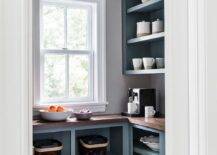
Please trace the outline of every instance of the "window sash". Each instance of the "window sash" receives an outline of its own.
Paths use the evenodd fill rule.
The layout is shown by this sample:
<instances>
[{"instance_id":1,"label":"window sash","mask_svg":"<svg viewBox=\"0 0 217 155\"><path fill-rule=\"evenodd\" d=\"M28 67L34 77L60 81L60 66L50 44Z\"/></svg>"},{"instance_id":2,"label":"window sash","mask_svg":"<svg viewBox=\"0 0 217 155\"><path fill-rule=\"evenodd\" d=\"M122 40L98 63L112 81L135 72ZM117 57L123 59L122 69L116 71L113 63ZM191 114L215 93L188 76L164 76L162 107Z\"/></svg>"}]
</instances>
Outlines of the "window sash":
<instances>
[{"instance_id":1,"label":"window sash","mask_svg":"<svg viewBox=\"0 0 217 155\"><path fill-rule=\"evenodd\" d=\"M59 102L57 103L79 102L93 102L95 97L94 96L94 66L94 53L92 49L93 39L93 32L92 34L93 27L92 18L93 14L92 13L92 9L91 5L89 6L85 3L87 5L82 5L82 3L80 2L73 2L67 3L47 1L41 1L40 6L40 23L41 27L40 32L40 38L42 38L43 38L42 30L43 28L43 22L42 18L43 16L42 11L43 5L53 5L59 7L64 7L64 47L61 49L45 49L42 47L43 43L42 44L42 39L40 41L40 94L40 102L45 103L52 103ZM65 84L66 84L65 88L66 88L65 92L66 98L47 100L43 100L43 94L44 88L43 90L44 82L44 56L47 54L62 54L66 55L66 80ZM72 8L80 9L78 8L85 9L88 11L88 18L87 39L87 50L68 50L67 47L67 27L67 13L68 9L74 9ZM88 94L89 96L87 97L69 98L69 69L68 71L69 65L69 56L71 55L88 55L89 59L89 69L88 71L89 75Z\"/></svg>"},{"instance_id":2,"label":"window sash","mask_svg":"<svg viewBox=\"0 0 217 155\"><path fill-rule=\"evenodd\" d=\"M43 103L54 103L58 102L59 103L78 102L93 102L94 100L94 60L94 56L92 51L82 51L64 50L43 50L43 52L41 52L40 61L40 102ZM64 98L60 98L47 100L43 99L44 89L43 90L44 82L44 58L46 54L59 55L65 55L66 57L66 68L65 75L66 73L65 92L65 96ZM87 55L89 59L89 67L88 74L89 72L88 83L88 95L90 96L84 97L78 97L70 98L69 95L69 56L71 56L72 55Z\"/></svg>"},{"instance_id":3,"label":"window sash","mask_svg":"<svg viewBox=\"0 0 217 155\"><path fill-rule=\"evenodd\" d=\"M50 1L43 0L45 1L41 1L40 6L40 28L41 26L40 33L40 38L43 38L43 34L42 32L43 28L43 24L42 15L43 10L42 10L44 5L52 6L63 7L64 7L64 47L61 48L64 49L68 49L67 46L68 41L67 36L68 31L67 22L67 10L70 9L84 9L88 11L88 20L87 37L87 49L85 50L93 50L93 31L92 33L93 27L93 11L91 5L86 5L89 3L87 2L86 1L84 6L84 4L81 4L85 2L80 2L75 1L69 2L58 2ZM42 47L43 43L43 41L44 40L40 39L40 49L45 50L61 50L59 49L47 49Z\"/></svg>"},{"instance_id":4,"label":"window sash","mask_svg":"<svg viewBox=\"0 0 217 155\"><path fill-rule=\"evenodd\" d=\"M35 24L34 25L33 30L35 37L33 41L34 51L34 100L35 108L40 107L45 107L53 103L62 103L67 106L73 106L83 105L88 106L86 105L93 106L98 105L98 103L103 104L107 103L106 100L105 69L106 64L105 63L105 50L106 52L105 43L105 35L106 37L105 28L105 0L75 0L71 1L67 0L60 1L52 0L41 0L37 2L35 0L36 7L34 7L34 20ZM53 49L41 49L40 45L41 38L40 40L41 33L39 24L41 19L41 13L40 9L42 4L51 4L52 2L59 3L63 2L67 5L73 2L73 6L76 3L88 5L92 9L91 15L92 13L91 19L91 24L92 28L90 28L91 36L93 40L90 39L92 45L91 49L83 50L68 50L71 54L81 54L80 52L86 53L91 52L92 59L91 60L92 71L91 73L93 78L91 87L93 91L93 100L91 101L86 100L82 101L75 101L77 102L67 100L59 101L41 102L40 94L41 94L40 84L41 70L42 65L39 65L42 58L44 54L42 53L52 53L51 50ZM62 50L67 50L66 48L62 49L57 50L52 50L60 54Z\"/></svg>"}]
</instances>

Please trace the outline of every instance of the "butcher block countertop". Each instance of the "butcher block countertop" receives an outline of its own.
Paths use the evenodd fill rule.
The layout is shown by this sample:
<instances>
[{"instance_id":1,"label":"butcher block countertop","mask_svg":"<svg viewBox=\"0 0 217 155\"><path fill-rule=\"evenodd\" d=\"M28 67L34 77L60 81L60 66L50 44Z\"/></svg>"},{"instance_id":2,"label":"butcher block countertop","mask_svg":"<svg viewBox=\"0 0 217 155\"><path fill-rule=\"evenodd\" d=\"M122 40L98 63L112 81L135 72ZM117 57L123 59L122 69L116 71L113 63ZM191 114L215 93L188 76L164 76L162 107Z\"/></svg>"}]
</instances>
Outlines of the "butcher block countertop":
<instances>
[{"instance_id":1,"label":"butcher block countertop","mask_svg":"<svg viewBox=\"0 0 217 155\"><path fill-rule=\"evenodd\" d=\"M49 122L41 120L33 120L33 130L47 129L61 127L61 128L66 127L81 126L96 125L114 123L131 123L131 124L143 126L148 128L155 129L161 131L165 131L165 119L163 118L153 118L135 117L127 117L119 115L105 115L101 116L93 116L90 120L84 121L79 121L75 119L77 118L70 118L66 121L60 122Z\"/></svg>"}]
</instances>

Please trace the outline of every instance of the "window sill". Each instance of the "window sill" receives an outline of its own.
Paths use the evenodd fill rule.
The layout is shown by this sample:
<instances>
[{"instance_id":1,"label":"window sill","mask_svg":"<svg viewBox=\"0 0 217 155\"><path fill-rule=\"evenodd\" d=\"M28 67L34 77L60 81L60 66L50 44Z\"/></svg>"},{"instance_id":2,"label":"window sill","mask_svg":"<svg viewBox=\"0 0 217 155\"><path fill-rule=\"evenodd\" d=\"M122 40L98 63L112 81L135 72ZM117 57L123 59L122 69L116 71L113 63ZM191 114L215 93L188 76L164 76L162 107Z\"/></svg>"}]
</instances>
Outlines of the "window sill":
<instances>
[{"instance_id":1,"label":"window sill","mask_svg":"<svg viewBox=\"0 0 217 155\"><path fill-rule=\"evenodd\" d=\"M79 103L67 104L63 104L64 107L71 109L74 111L78 111L84 108L87 109L91 110L93 112L105 112L108 104L108 102L89 102L87 103ZM34 110L38 111L38 110L42 109L46 109L50 106L49 104L43 105L36 104L38 105L34 105Z\"/></svg>"}]
</instances>

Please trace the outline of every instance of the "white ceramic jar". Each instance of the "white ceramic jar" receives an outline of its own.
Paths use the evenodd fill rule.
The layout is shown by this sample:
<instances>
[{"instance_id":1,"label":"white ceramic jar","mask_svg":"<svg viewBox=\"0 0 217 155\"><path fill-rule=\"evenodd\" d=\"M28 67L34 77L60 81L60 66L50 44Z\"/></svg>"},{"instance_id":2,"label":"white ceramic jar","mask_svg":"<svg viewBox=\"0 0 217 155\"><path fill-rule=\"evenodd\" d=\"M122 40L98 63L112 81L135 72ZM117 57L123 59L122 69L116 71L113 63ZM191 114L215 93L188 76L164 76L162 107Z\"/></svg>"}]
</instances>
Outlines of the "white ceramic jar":
<instances>
[{"instance_id":1,"label":"white ceramic jar","mask_svg":"<svg viewBox=\"0 0 217 155\"><path fill-rule=\"evenodd\" d=\"M163 21L159 19L155 20L157 21L152 22L152 33L157 33L165 31L164 30L163 25Z\"/></svg>"},{"instance_id":2,"label":"white ceramic jar","mask_svg":"<svg viewBox=\"0 0 217 155\"><path fill-rule=\"evenodd\" d=\"M143 21L141 22L137 22L137 37L146 36L144 35L149 35L151 32L151 23L149 22Z\"/></svg>"}]
</instances>

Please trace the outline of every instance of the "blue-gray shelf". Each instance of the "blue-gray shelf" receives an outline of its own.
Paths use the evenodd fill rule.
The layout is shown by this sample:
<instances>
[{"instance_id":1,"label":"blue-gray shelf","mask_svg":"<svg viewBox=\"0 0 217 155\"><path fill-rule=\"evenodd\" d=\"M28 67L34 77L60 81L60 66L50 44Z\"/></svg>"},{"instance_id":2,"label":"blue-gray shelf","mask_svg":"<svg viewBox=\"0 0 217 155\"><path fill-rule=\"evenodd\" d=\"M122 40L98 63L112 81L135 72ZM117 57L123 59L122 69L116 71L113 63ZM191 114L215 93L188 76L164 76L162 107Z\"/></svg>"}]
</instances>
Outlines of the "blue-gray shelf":
<instances>
[{"instance_id":1,"label":"blue-gray shelf","mask_svg":"<svg viewBox=\"0 0 217 155\"><path fill-rule=\"evenodd\" d=\"M164 36L164 32L160 32L162 33L158 33L144 36L136 38L131 39L126 42L129 44L142 42L146 42L155 41L163 39L165 35Z\"/></svg>"},{"instance_id":2,"label":"blue-gray shelf","mask_svg":"<svg viewBox=\"0 0 217 155\"><path fill-rule=\"evenodd\" d=\"M127 10L127 13L140 12L148 12L160 9L164 7L164 5L163 0L150 0L146 2L130 8Z\"/></svg>"},{"instance_id":3,"label":"blue-gray shelf","mask_svg":"<svg viewBox=\"0 0 217 155\"><path fill-rule=\"evenodd\" d=\"M125 71L125 74L128 75L136 75L151 74L164 74L165 73L165 69L149 69L145 70L129 70Z\"/></svg>"}]
</instances>

